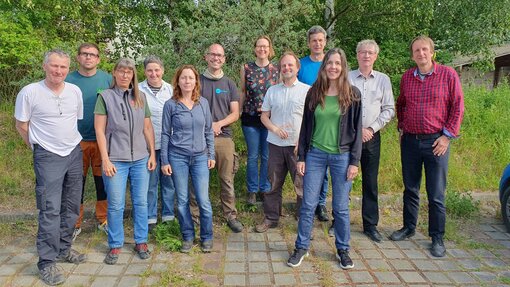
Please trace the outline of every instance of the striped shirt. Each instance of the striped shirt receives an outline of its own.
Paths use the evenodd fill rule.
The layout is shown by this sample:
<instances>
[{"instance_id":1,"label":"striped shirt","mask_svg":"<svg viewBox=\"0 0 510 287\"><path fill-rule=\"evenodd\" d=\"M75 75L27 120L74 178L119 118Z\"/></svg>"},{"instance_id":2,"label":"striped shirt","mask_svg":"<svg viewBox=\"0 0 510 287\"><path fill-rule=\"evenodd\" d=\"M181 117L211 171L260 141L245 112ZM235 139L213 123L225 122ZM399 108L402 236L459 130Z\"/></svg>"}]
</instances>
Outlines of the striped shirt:
<instances>
[{"instance_id":1,"label":"striped shirt","mask_svg":"<svg viewBox=\"0 0 510 287\"><path fill-rule=\"evenodd\" d=\"M401 80L400 89L400 95L397 100L396 106L397 110L398 128L405 133L418 134L425 134L442 133L452 137L458 137L464 111L464 103L463 94L459 77L453 68L438 64L434 62L433 72L421 79L419 73L417 73L417 68L411 68L404 73Z\"/></svg>"}]
</instances>

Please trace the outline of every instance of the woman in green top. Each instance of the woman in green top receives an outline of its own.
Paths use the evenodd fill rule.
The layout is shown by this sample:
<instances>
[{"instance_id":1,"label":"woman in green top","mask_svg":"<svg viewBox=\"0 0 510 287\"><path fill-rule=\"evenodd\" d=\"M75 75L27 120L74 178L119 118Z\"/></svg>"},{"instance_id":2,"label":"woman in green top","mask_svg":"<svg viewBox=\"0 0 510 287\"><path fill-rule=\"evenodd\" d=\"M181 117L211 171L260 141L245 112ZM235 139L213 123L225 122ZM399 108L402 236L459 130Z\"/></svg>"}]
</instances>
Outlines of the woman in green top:
<instances>
[{"instance_id":1,"label":"woman in green top","mask_svg":"<svg viewBox=\"0 0 510 287\"><path fill-rule=\"evenodd\" d=\"M351 189L353 179L358 173L358 167L361 155L361 110L360 93L358 89L350 84L348 78L348 68L345 53L340 48L335 48L327 52L319 70L318 78L309 91L306 98L299 140L297 170L303 177L303 199L298 226L298 233L294 252L287 262L290 267L297 267L308 254L315 210L318 204L323 179L328 168L332 179L332 205L336 240L337 256L343 269L353 268L353 263L349 256L350 225L349 208L349 193Z\"/></svg>"}]
</instances>

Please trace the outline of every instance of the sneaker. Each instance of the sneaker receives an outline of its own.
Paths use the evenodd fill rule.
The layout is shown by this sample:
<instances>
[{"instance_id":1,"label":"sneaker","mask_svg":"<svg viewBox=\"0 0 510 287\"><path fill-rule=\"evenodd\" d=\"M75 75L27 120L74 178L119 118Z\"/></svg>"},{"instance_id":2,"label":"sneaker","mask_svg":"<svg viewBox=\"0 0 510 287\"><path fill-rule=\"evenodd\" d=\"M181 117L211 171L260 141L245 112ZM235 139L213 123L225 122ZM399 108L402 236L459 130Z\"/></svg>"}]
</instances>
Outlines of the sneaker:
<instances>
[{"instance_id":1,"label":"sneaker","mask_svg":"<svg viewBox=\"0 0 510 287\"><path fill-rule=\"evenodd\" d=\"M104 264L105 263L109 265L113 265L116 264L117 261L121 250L120 248L111 248L104 260Z\"/></svg>"},{"instance_id":2,"label":"sneaker","mask_svg":"<svg viewBox=\"0 0 510 287\"><path fill-rule=\"evenodd\" d=\"M202 252L207 253L211 252L213 248L213 241L211 240L206 240L201 243L201 248Z\"/></svg>"},{"instance_id":3,"label":"sneaker","mask_svg":"<svg viewBox=\"0 0 510 287\"><path fill-rule=\"evenodd\" d=\"M227 219L227 224L231 230L235 233L238 233L242 231L243 230L243 226L240 221L236 218L228 220Z\"/></svg>"},{"instance_id":4,"label":"sneaker","mask_svg":"<svg viewBox=\"0 0 510 287\"><path fill-rule=\"evenodd\" d=\"M65 282L65 278L64 276L62 267L55 265L57 264L53 264L46 267L41 270L39 270L39 276L42 281L46 284L52 286L58 285L63 283Z\"/></svg>"},{"instance_id":5,"label":"sneaker","mask_svg":"<svg viewBox=\"0 0 510 287\"><path fill-rule=\"evenodd\" d=\"M106 235L108 235L108 225L106 219L103 223L99 224L98 223L97 229L101 231L105 232Z\"/></svg>"},{"instance_id":6,"label":"sneaker","mask_svg":"<svg viewBox=\"0 0 510 287\"><path fill-rule=\"evenodd\" d=\"M328 229L328 236L331 237L335 237L335 233L334 224L333 222L330 227Z\"/></svg>"},{"instance_id":7,"label":"sneaker","mask_svg":"<svg viewBox=\"0 0 510 287\"><path fill-rule=\"evenodd\" d=\"M138 243L140 244L136 244L134 249L140 259L144 260L150 258L150 256L151 252L150 252L146 243Z\"/></svg>"},{"instance_id":8,"label":"sneaker","mask_svg":"<svg viewBox=\"0 0 510 287\"><path fill-rule=\"evenodd\" d=\"M162 216L162 223L169 222L175 220L175 216L171 215L167 215L169 216Z\"/></svg>"},{"instance_id":9,"label":"sneaker","mask_svg":"<svg viewBox=\"0 0 510 287\"><path fill-rule=\"evenodd\" d=\"M305 249L295 249L293 253L290 257L287 262L287 265L291 267L298 267L302 263L303 259L309 255L307 250Z\"/></svg>"},{"instance_id":10,"label":"sneaker","mask_svg":"<svg viewBox=\"0 0 510 287\"><path fill-rule=\"evenodd\" d=\"M257 200L256 197L256 193L254 192L250 192L248 193L247 204L250 205L255 205Z\"/></svg>"},{"instance_id":11,"label":"sneaker","mask_svg":"<svg viewBox=\"0 0 510 287\"><path fill-rule=\"evenodd\" d=\"M352 269L354 266L353 262L350 257L349 255L349 251L347 250L343 250L339 249L337 252L336 256L337 258L340 262L340 267L345 270L346 269Z\"/></svg>"},{"instance_id":12,"label":"sneaker","mask_svg":"<svg viewBox=\"0 0 510 287\"><path fill-rule=\"evenodd\" d=\"M81 232L82 231L81 228L75 228L73 232L72 239L73 243L75 241L78 236Z\"/></svg>"},{"instance_id":13,"label":"sneaker","mask_svg":"<svg viewBox=\"0 0 510 287\"><path fill-rule=\"evenodd\" d=\"M67 253L67 254L58 255L56 259L59 262L64 262L69 263L78 264L82 263L86 261L87 257L85 254L80 253L77 251L73 249L69 249Z\"/></svg>"},{"instance_id":14,"label":"sneaker","mask_svg":"<svg viewBox=\"0 0 510 287\"><path fill-rule=\"evenodd\" d=\"M183 241L182 244L180 251L182 253L189 253L191 250L193 246L193 241Z\"/></svg>"}]
</instances>

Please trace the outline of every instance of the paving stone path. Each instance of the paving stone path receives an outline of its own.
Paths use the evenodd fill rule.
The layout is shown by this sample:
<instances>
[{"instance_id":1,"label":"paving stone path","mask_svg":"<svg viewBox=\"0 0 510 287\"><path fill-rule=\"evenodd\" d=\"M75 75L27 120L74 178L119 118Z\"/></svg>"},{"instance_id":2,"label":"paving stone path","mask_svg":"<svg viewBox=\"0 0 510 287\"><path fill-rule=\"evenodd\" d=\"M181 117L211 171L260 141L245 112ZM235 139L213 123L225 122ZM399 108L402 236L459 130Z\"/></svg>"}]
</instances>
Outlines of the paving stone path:
<instances>
[{"instance_id":1,"label":"paving stone path","mask_svg":"<svg viewBox=\"0 0 510 287\"><path fill-rule=\"evenodd\" d=\"M334 239L327 236L324 230L325 225L316 224L310 255L298 268L289 268L285 263L294 247L295 234L290 226L284 224L263 234L254 233L250 227L242 233L236 234L227 232L215 238L213 253L202 254L197 246L190 255L166 252L152 245L151 249L155 249L150 260L139 260L132 250L134 243L128 239L117 264L112 266L102 263L107 247L104 235L90 230L81 234L74 246L77 250L87 253L88 261L82 265L62 264L67 276L67 282L62 286L187 286L191 285L208 286L510 286L510 235L498 221L487 218L480 226L476 238L481 247L477 249L461 249L451 242L447 242L447 256L439 259L431 256L428 251L430 240L419 232L410 240L399 242L385 241L379 245L367 239L356 226L352 226L351 253L355 267L348 271L341 270L335 257ZM12 243L8 248L0 248L0 286L44 286L38 278L36 265L37 259L33 238L21 238ZM381 228L382 233L387 237L391 231Z\"/></svg>"}]
</instances>

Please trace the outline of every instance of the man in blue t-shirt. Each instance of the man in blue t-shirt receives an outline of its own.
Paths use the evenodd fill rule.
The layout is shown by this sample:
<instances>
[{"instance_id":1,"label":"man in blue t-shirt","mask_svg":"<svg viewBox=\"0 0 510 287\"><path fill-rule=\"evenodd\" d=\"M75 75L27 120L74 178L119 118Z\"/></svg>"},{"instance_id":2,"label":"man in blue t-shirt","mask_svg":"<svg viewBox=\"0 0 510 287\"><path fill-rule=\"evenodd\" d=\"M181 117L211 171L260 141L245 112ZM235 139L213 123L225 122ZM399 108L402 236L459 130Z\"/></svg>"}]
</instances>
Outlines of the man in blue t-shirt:
<instances>
[{"instance_id":1,"label":"man in blue t-shirt","mask_svg":"<svg viewBox=\"0 0 510 287\"><path fill-rule=\"evenodd\" d=\"M82 137L80 144L83 154L83 182L81 204L79 217L75 225L75 229L73 233L73 242L81 232L81 225L83 218L83 200L86 178L89 167L91 167L96 189L96 197L97 199L95 211L99 229L107 232L107 200L102 178L101 163L101 158L96 139L94 124L94 110L97 98L97 94L111 85L112 77L111 75L97 68L100 61L99 48L96 44L90 43L84 43L79 46L76 59L79 65L78 70L73 72L68 75L65 81L74 84L78 86L82 92L83 102L83 119L78 121L78 129Z\"/></svg>"},{"instance_id":2,"label":"man in blue t-shirt","mask_svg":"<svg viewBox=\"0 0 510 287\"><path fill-rule=\"evenodd\" d=\"M324 51L327 41L327 32L320 26L317 25L310 28L307 32L307 39L310 50L310 55L300 59L300 65L301 67L298 73L298 80L311 86L313 85L317 78L319 69L325 55ZM328 182L327 173L326 173L319 199L319 204L316 210L316 215L320 221L330 221L326 207L326 200L328 188Z\"/></svg>"}]
</instances>

